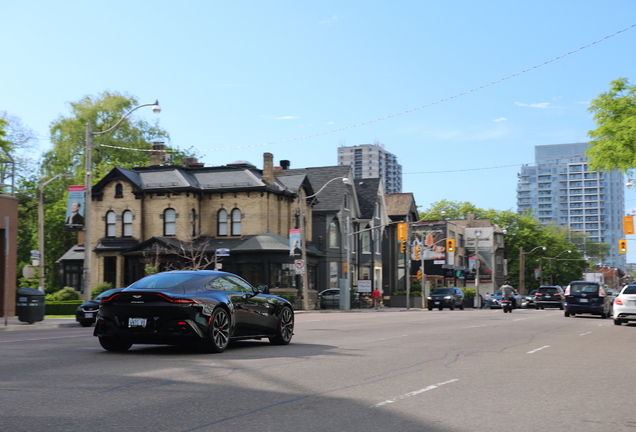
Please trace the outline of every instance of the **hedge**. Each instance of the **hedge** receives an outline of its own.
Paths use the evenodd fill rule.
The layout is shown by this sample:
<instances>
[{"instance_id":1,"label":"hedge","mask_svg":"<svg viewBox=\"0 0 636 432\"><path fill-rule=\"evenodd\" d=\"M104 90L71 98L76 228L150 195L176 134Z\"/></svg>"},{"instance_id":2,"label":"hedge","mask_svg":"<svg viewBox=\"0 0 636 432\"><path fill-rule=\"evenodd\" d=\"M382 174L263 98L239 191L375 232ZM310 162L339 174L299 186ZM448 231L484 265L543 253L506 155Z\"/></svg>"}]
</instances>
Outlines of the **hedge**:
<instances>
[{"instance_id":1,"label":"hedge","mask_svg":"<svg viewBox=\"0 0 636 432\"><path fill-rule=\"evenodd\" d=\"M66 301L53 301L45 302L45 315L75 315L75 312L78 306L84 303L82 300L68 300Z\"/></svg>"}]
</instances>

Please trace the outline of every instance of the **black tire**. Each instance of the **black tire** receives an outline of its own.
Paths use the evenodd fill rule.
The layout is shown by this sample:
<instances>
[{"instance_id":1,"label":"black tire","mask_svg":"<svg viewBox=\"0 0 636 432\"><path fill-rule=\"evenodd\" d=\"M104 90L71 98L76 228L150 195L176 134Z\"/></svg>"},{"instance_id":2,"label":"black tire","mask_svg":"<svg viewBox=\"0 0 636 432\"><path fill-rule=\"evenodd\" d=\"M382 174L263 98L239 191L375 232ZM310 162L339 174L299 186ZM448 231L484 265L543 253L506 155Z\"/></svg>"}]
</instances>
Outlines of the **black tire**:
<instances>
[{"instance_id":1,"label":"black tire","mask_svg":"<svg viewBox=\"0 0 636 432\"><path fill-rule=\"evenodd\" d=\"M614 319L614 324L620 326L622 324L622 320L618 319Z\"/></svg>"},{"instance_id":2,"label":"black tire","mask_svg":"<svg viewBox=\"0 0 636 432\"><path fill-rule=\"evenodd\" d=\"M229 344L230 338L230 318L228 312L221 307L214 310L209 329L208 330L208 348L209 352L220 353L224 351Z\"/></svg>"},{"instance_id":3,"label":"black tire","mask_svg":"<svg viewBox=\"0 0 636 432\"><path fill-rule=\"evenodd\" d=\"M80 320L79 323L82 327L90 327L93 323L93 321L91 320Z\"/></svg>"},{"instance_id":4,"label":"black tire","mask_svg":"<svg viewBox=\"0 0 636 432\"><path fill-rule=\"evenodd\" d=\"M289 344L291 340L293 335L294 321L294 316L293 312L290 307L286 306L281 310L279 317L275 336L269 338L270 343L276 345L285 345Z\"/></svg>"},{"instance_id":5,"label":"black tire","mask_svg":"<svg viewBox=\"0 0 636 432\"><path fill-rule=\"evenodd\" d=\"M443 310L443 307L441 307L437 308L441 311Z\"/></svg>"},{"instance_id":6,"label":"black tire","mask_svg":"<svg viewBox=\"0 0 636 432\"><path fill-rule=\"evenodd\" d=\"M570 312L566 310L564 313L565 318L566 317L569 317L570 316Z\"/></svg>"},{"instance_id":7,"label":"black tire","mask_svg":"<svg viewBox=\"0 0 636 432\"><path fill-rule=\"evenodd\" d=\"M428 310L431 311L433 310L433 307L428 307Z\"/></svg>"},{"instance_id":8,"label":"black tire","mask_svg":"<svg viewBox=\"0 0 636 432\"><path fill-rule=\"evenodd\" d=\"M115 336L113 337L100 336L98 339L100 344L105 350L113 352L124 352L128 350L132 345L132 343L124 341L120 338Z\"/></svg>"},{"instance_id":9,"label":"black tire","mask_svg":"<svg viewBox=\"0 0 636 432\"><path fill-rule=\"evenodd\" d=\"M564 310L564 305L560 304L562 305L559 306L560 310Z\"/></svg>"},{"instance_id":10,"label":"black tire","mask_svg":"<svg viewBox=\"0 0 636 432\"><path fill-rule=\"evenodd\" d=\"M451 304L449 307L450 310L454 310L455 306L454 308L454 304Z\"/></svg>"},{"instance_id":11,"label":"black tire","mask_svg":"<svg viewBox=\"0 0 636 432\"><path fill-rule=\"evenodd\" d=\"M602 319L606 319L608 315L604 312L602 312L600 318Z\"/></svg>"},{"instance_id":12,"label":"black tire","mask_svg":"<svg viewBox=\"0 0 636 432\"><path fill-rule=\"evenodd\" d=\"M464 310L464 305L462 304L464 303L460 304L459 308L461 309L459 310Z\"/></svg>"}]
</instances>

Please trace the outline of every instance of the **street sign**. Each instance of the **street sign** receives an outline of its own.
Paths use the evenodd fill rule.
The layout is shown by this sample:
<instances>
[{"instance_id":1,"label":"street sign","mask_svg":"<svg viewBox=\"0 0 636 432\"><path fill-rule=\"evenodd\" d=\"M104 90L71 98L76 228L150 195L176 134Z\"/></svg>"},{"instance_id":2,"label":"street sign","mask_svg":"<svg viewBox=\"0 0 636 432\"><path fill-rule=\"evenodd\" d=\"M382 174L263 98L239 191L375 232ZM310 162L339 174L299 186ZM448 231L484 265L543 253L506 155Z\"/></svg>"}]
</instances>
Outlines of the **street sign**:
<instances>
[{"instance_id":1,"label":"street sign","mask_svg":"<svg viewBox=\"0 0 636 432\"><path fill-rule=\"evenodd\" d=\"M31 250L30 253L30 257L33 259L40 259L40 252L37 250Z\"/></svg>"},{"instance_id":2,"label":"street sign","mask_svg":"<svg viewBox=\"0 0 636 432\"><path fill-rule=\"evenodd\" d=\"M294 261L294 265L296 274L304 274L305 270L305 263L302 259L298 259Z\"/></svg>"},{"instance_id":3,"label":"street sign","mask_svg":"<svg viewBox=\"0 0 636 432\"><path fill-rule=\"evenodd\" d=\"M221 248L216 250L215 252L216 256L230 256L230 250L226 248Z\"/></svg>"}]
</instances>

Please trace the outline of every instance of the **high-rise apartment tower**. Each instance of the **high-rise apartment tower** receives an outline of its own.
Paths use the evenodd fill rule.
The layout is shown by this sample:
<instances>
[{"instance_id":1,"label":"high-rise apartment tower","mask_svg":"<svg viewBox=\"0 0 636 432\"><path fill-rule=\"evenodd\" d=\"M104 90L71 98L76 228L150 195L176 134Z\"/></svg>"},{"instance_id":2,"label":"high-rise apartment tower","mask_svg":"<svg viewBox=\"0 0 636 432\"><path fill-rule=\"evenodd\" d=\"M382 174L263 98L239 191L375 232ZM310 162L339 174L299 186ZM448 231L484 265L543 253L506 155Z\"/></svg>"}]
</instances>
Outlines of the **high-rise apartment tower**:
<instances>
[{"instance_id":1,"label":"high-rise apartment tower","mask_svg":"<svg viewBox=\"0 0 636 432\"><path fill-rule=\"evenodd\" d=\"M391 153L385 151L382 143L376 142L373 144L365 144L353 146L342 146L338 148L338 165L351 165L356 179L373 178L381 178L384 182L385 189L386 193L402 193L402 166L397 163L397 157Z\"/></svg>"},{"instance_id":2,"label":"high-rise apartment tower","mask_svg":"<svg viewBox=\"0 0 636 432\"><path fill-rule=\"evenodd\" d=\"M622 238L622 218L625 209L624 194L624 175L618 171L603 173L592 171L588 168L585 152L588 148L589 143L577 143L573 144L543 145L535 147L535 165L522 167L517 186L517 198L518 212L521 213L529 209L542 224L553 223L569 227L570 232L584 232L592 240L609 244L609 254L602 264L625 269L626 263L625 255L618 252L618 240Z\"/></svg>"}]
</instances>

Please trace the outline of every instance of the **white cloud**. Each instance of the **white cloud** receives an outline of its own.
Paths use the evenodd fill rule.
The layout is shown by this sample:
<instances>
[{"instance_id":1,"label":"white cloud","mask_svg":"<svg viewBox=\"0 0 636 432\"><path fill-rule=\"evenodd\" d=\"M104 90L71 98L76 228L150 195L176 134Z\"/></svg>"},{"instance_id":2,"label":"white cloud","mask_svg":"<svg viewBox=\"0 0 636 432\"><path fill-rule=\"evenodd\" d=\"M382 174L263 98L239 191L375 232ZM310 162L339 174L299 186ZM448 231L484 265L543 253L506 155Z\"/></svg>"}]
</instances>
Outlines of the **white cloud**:
<instances>
[{"instance_id":1,"label":"white cloud","mask_svg":"<svg viewBox=\"0 0 636 432\"><path fill-rule=\"evenodd\" d=\"M528 104L519 102L515 102L515 105L522 107L528 107L533 108L546 109L551 107L549 102L538 103L534 103Z\"/></svg>"},{"instance_id":2,"label":"white cloud","mask_svg":"<svg viewBox=\"0 0 636 432\"><path fill-rule=\"evenodd\" d=\"M278 116L280 117L268 115L266 116L264 116L264 118L274 120L287 120L296 119L299 117L295 116Z\"/></svg>"},{"instance_id":3,"label":"white cloud","mask_svg":"<svg viewBox=\"0 0 636 432\"><path fill-rule=\"evenodd\" d=\"M337 15L335 15L327 19L320 21L319 20L319 24L324 25L330 25L337 21L341 19L341 17Z\"/></svg>"},{"instance_id":4,"label":"white cloud","mask_svg":"<svg viewBox=\"0 0 636 432\"><path fill-rule=\"evenodd\" d=\"M501 118L494 119L493 122L500 122L507 121L508 119L504 117L499 117Z\"/></svg>"}]
</instances>

